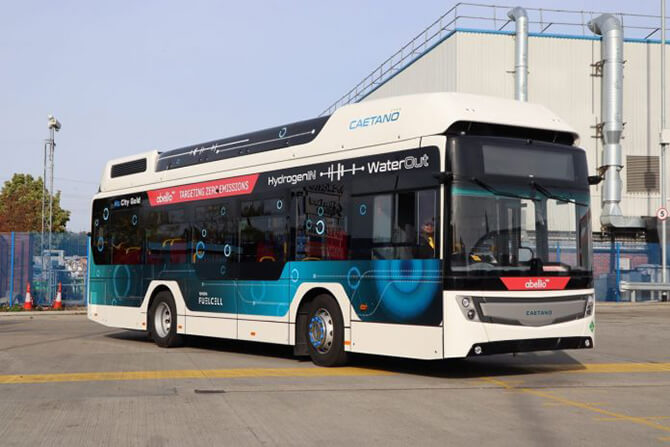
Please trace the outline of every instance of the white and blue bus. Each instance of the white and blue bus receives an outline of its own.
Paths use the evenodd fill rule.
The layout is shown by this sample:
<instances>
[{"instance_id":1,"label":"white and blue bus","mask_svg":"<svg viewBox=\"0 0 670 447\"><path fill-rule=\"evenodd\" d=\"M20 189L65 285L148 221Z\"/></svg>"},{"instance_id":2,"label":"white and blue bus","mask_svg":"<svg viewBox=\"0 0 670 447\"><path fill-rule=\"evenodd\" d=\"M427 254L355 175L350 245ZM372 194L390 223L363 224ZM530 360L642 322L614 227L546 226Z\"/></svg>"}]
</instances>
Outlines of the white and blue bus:
<instances>
[{"instance_id":1,"label":"white and blue bus","mask_svg":"<svg viewBox=\"0 0 670 447\"><path fill-rule=\"evenodd\" d=\"M350 352L428 359L457 358L512 352L591 348L594 340L594 312L588 172L584 150L578 147L577 133L542 106L496 98L453 93L433 93L384 99L345 106L328 116L164 152L153 151L108 162L92 206L92 237L88 318L111 327L148 331L157 344L166 348L178 344L184 334L292 345L296 355L309 355L318 366L342 365Z\"/></svg>"}]
</instances>

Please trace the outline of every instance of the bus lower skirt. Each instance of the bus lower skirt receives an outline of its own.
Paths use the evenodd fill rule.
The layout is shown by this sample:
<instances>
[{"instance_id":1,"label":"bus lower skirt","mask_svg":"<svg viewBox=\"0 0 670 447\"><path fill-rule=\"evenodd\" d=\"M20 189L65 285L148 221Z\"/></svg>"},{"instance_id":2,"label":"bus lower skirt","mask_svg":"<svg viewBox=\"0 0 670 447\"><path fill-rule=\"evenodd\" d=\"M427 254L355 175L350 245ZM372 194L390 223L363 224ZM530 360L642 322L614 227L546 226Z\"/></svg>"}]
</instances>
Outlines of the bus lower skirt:
<instances>
[{"instance_id":1,"label":"bus lower skirt","mask_svg":"<svg viewBox=\"0 0 670 447\"><path fill-rule=\"evenodd\" d=\"M510 340L484 343L480 343L473 345L468 353L467 357L477 357L485 355L508 353L529 352L536 351L574 349L588 349L593 347L593 341L591 337L561 337L557 338L546 338L532 339Z\"/></svg>"}]
</instances>

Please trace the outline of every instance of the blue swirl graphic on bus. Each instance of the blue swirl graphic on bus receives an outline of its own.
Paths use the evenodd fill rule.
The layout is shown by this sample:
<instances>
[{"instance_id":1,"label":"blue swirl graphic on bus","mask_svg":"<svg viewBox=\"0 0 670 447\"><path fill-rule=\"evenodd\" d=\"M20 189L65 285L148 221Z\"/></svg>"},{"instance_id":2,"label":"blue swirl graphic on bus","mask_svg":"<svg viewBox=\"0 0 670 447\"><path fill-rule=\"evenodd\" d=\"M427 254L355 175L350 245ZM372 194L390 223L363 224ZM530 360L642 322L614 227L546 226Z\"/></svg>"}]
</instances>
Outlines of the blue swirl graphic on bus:
<instances>
[{"instance_id":1,"label":"blue swirl graphic on bus","mask_svg":"<svg viewBox=\"0 0 670 447\"><path fill-rule=\"evenodd\" d=\"M131 273L129 267L126 265L116 265L114 269L113 278L113 287L116 298L122 298L128 296L131 288ZM119 279L121 279L119 272L122 268L125 273L125 283L122 293L119 292L118 283Z\"/></svg>"},{"instance_id":2,"label":"blue swirl graphic on bus","mask_svg":"<svg viewBox=\"0 0 670 447\"><path fill-rule=\"evenodd\" d=\"M196 254L197 259L203 259L205 255L205 250L206 246L204 242L203 241L199 241L196 245L195 256Z\"/></svg>"},{"instance_id":3,"label":"blue swirl graphic on bus","mask_svg":"<svg viewBox=\"0 0 670 447\"><path fill-rule=\"evenodd\" d=\"M426 268L426 260L398 260L390 261L389 270L376 276L375 281L377 288L380 293L380 300L385 310L400 321L411 320L425 312L431 303L439 286L435 273Z\"/></svg>"},{"instance_id":4,"label":"blue swirl graphic on bus","mask_svg":"<svg viewBox=\"0 0 670 447\"><path fill-rule=\"evenodd\" d=\"M357 289L359 287L361 280L361 275L360 270L356 267L351 267L347 273L347 280L349 287L353 290Z\"/></svg>"}]
</instances>

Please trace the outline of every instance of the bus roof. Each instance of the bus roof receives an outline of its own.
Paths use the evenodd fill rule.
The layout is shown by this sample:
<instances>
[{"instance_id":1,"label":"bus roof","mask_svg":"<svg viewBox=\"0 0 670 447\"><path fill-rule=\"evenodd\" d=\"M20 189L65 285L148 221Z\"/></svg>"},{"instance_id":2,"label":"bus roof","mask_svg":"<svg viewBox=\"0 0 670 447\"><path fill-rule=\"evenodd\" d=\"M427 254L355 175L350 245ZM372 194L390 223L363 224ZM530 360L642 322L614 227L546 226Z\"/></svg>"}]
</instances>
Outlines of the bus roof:
<instances>
[{"instance_id":1,"label":"bus roof","mask_svg":"<svg viewBox=\"0 0 670 447\"><path fill-rule=\"evenodd\" d=\"M162 152L153 151L112 160L107 163L100 184L100 192L112 191L156 183L166 180L223 171L289 159L406 140L445 133L449 127L458 122L486 123L568 133L578 139L577 133L544 106L507 99L451 92L441 92L391 97L343 106L330 116L322 117Z\"/></svg>"}]
</instances>

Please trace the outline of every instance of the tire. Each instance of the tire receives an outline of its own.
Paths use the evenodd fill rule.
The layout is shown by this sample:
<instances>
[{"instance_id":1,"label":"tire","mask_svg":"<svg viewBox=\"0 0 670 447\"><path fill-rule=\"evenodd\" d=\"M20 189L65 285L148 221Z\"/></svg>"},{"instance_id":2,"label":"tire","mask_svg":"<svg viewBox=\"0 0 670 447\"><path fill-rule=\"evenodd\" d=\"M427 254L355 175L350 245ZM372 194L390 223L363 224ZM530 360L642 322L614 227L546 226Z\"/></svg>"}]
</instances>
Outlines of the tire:
<instances>
[{"instance_id":1,"label":"tire","mask_svg":"<svg viewBox=\"0 0 670 447\"><path fill-rule=\"evenodd\" d=\"M177 346L182 343L182 336L177 333L177 316L175 303L172 294L167 291L162 291L157 294L149 309L148 322L149 333L151 337L158 346L167 348Z\"/></svg>"},{"instance_id":2,"label":"tire","mask_svg":"<svg viewBox=\"0 0 670 447\"><path fill-rule=\"evenodd\" d=\"M319 366L330 367L344 365L348 360L348 354L344 349L344 329L343 318L338 304L331 295L318 295L309 305L304 330L305 338L307 343L309 354L313 363Z\"/></svg>"}]
</instances>

